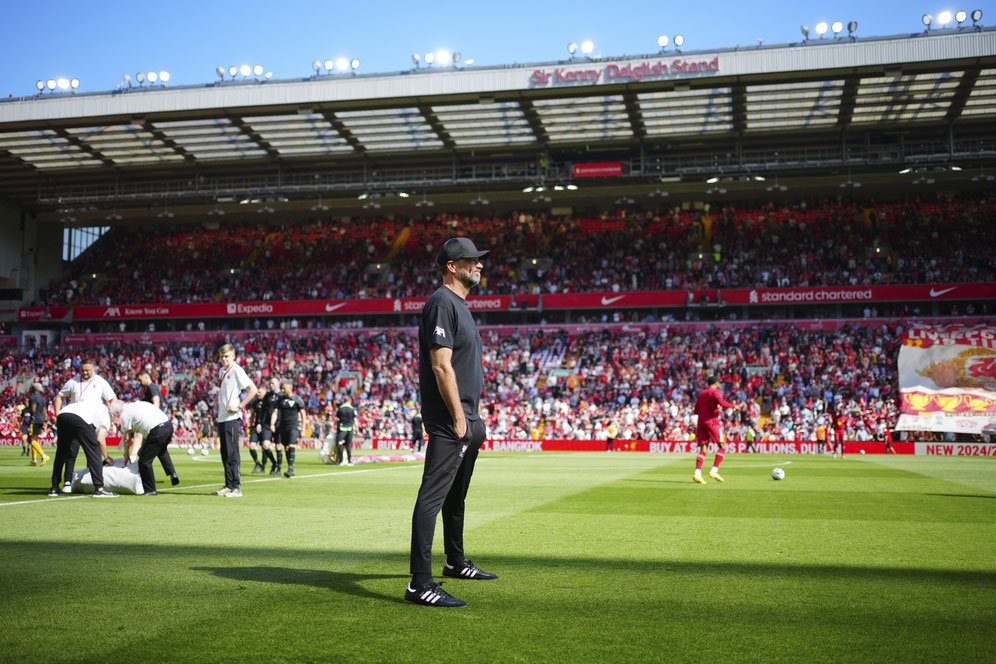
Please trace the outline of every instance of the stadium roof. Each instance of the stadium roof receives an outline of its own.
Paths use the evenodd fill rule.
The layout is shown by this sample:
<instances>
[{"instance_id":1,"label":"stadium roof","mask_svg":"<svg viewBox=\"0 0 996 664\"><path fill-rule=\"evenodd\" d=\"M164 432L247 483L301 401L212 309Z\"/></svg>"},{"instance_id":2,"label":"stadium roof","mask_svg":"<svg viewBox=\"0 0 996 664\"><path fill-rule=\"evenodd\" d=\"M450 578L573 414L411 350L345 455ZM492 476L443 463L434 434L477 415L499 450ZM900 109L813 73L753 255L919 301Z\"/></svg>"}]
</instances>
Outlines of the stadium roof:
<instances>
[{"instance_id":1,"label":"stadium roof","mask_svg":"<svg viewBox=\"0 0 996 664\"><path fill-rule=\"evenodd\" d=\"M0 196L42 214L95 218L103 209L132 209L132 216L150 216L162 209L198 214L247 202L253 211L277 205L303 214L325 207L355 211L363 206L410 206L430 198L453 203L486 200L517 206L577 204L669 189L673 195L706 197L758 186L761 177L799 191L826 191L852 182L895 187L922 177L968 179L996 158L996 31L965 28L883 39L821 39L790 45L689 53L678 52L490 68L420 69L388 75L324 76L292 81L226 81L204 86L129 88L101 94L48 94L0 103ZM531 199L524 187L578 185L579 190ZM896 172L910 168L905 181Z\"/></svg>"}]
</instances>

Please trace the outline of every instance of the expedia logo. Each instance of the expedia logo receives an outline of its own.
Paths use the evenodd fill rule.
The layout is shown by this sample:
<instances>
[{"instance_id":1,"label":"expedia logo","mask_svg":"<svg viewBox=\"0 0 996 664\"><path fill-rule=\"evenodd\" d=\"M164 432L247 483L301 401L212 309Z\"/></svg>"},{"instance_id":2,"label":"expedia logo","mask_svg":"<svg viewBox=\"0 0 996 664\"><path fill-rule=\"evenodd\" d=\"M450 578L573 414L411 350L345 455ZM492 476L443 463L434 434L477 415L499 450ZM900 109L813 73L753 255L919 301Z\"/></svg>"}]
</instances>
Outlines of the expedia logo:
<instances>
[{"instance_id":1,"label":"expedia logo","mask_svg":"<svg viewBox=\"0 0 996 664\"><path fill-rule=\"evenodd\" d=\"M227 304L227 313L229 314L233 314L237 313L237 305L234 303L231 303Z\"/></svg>"}]
</instances>

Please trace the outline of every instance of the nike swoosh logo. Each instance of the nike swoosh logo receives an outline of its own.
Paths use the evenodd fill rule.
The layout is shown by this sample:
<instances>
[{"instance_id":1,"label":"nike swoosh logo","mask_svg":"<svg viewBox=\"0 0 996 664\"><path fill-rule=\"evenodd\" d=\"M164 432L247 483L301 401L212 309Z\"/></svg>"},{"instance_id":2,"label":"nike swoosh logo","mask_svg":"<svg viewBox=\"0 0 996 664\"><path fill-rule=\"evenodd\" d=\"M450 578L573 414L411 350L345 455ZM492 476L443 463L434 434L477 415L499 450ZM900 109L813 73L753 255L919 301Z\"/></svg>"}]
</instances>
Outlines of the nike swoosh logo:
<instances>
[{"instance_id":1,"label":"nike swoosh logo","mask_svg":"<svg viewBox=\"0 0 996 664\"><path fill-rule=\"evenodd\" d=\"M951 291L955 290L956 286L944 289L936 290L931 288L929 292L930 297L938 297Z\"/></svg>"},{"instance_id":2,"label":"nike swoosh logo","mask_svg":"<svg viewBox=\"0 0 996 664\"><path fill-rule=\"evenodd\" d=\"M344 306L345 306L346 303L340 303L335 305L327 304L325 306L325 311L328 312L334 311Z\"/></svg>"},{"instance_id":3,"label":"nike swoosh logo","mask_svg":"<svg viewBox=\"0 0 996 664\"><path fill-rule=\"evenodd\" d=\"M607 306L623 299L625 295L623 296L619 296L608 298L603 296L601 299L601 303L603 306Z\"/></svg>"}]
</instances>

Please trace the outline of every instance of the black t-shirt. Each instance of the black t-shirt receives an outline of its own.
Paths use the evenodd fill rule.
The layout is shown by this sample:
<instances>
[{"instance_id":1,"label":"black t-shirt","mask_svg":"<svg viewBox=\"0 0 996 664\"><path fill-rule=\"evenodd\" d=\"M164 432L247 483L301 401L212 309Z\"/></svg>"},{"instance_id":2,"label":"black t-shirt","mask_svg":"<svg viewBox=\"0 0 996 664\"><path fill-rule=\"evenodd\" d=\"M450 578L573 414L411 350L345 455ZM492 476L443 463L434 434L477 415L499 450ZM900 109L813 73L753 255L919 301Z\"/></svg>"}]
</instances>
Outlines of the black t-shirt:
<instances>
[{"instance_id":1,"label":"black t-shirt","mask_svg":"<svg viewBox=\"0 0 996 664\"><path fill-rule=\"evenodd\" d=\"M46 403L45 397L38 393L34 393L29 398L29 408L33 405L34 410L32 414L32 422L35 424L42 424L47 420Z\"/></svg>"},{"instance_id":2,"label":"black t-shirt","mask_svg":"<svg viewBox=\"0 0 996 664\"><path fill-rule=\"evenodd\" d=\"M456 377L458 393L467 420L479 420L479 403L484 384L482 361L482 341L475 322L465 301L445 286L439 288L428 300L422 312L419 331L419 377L421 401L421 410L424 421L433 424L453 424L452 418L441 396L431 362L430 349L436 346L451 348L453 352L451 361Z\"/></svg>"},{"instance_id":3,"label":"black t-shirt","mask_svg":"<svg viewBox=\"0 0 996 664\"><path fill-rule=\"evenodd\" d=\"M278 426L283 429L292 429L298 427L298 413L306 408L301 396L295 395L288 396L281 395L277 403L278 417Z\"/></svg>"},{"instance_id":4,"label":"black t-shirt","mask_svg":"<svg viewBox=\"0 0 996 664\"><path fill-rule=\"evenodd\" d=\"M412 431L413 436L423 436L423 419L420 415L416 415L411 419Z\"/></svg>"},{"instance_id":5,"label":"black t-shirt","mask_svg":"<svg viewBox=\"0 0 996 664\"><path fill-rule=\"evenodd\" d=\"M162 399L162 392L158 385L150 383L149 385L144 387L142 399L140 400L150 403L154 403L154 397L159 397L161 403Z\"/></svg>"},{"instance_id":6,"label":"black t-shirt","mask_svg":"<svg viewBox=\"0 0 996 664\"><path fill-rule=\"evenodd\" d=\"M261 397L257 396L249 405L248 407L251 414L251 422L252 426L259 424L269 428L269 419L265 417L266 405L266 397Z\"/></svg>"},{"instance_id":7,"label":"black t-shirt","mask_svg":"<svg viewBox=\"0 0 996 664\"><path fill-rule=\"evenodd\" d=\"M356 412L352 405L348 404L344 404L338 408L336 414L337 426L340 431L351 431L353 427L356 417Z\"/></svg>"},{"instance_id":8,"label":"black t-shirt","mask_svg":"<svg viewBox=\"0 0 996 664\"><path fill-rule=\"evenodd\" d=\"M273 412L276 410L282 395L280 393L271 391L264 398L264 404L260 412L261 420L265 427L269 425Z\"/></svg>"}]
</instances>

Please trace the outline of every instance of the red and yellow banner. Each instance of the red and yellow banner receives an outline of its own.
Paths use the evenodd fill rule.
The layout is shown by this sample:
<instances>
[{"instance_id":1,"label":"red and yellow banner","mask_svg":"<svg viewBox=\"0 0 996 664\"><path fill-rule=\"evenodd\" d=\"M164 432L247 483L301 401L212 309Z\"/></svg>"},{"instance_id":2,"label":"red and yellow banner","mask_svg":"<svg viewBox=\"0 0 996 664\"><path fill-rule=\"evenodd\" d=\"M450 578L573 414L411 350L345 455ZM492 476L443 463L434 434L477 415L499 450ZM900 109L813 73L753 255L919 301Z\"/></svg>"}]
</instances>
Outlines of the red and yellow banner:
<instances>
[{"instance_id":1,"label":"red and yellow banner","mask_svg":"<svg viewBox=\"0 0 996 664\"><path fill-rule=\"evenodd\" d=\"M971 326L951 324L928 326L915 326L904 334L898 362L901 412L896 429L981 434L996 432L996 326L986 324Z\"/></svg>"}]
</instances>

